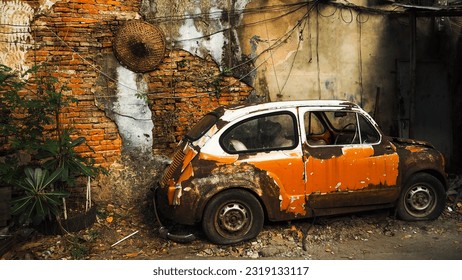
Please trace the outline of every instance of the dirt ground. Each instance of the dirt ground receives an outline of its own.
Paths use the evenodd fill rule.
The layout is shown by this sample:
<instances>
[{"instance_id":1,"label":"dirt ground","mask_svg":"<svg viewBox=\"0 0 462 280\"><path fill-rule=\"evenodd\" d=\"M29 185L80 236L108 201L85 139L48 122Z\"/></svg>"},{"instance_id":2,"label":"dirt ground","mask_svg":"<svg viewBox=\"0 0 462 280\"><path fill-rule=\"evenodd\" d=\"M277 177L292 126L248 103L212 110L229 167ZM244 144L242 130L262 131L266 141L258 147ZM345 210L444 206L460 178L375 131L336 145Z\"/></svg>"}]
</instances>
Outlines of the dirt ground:
<instances>
[{"instance_id":1,"label":"dirt ground","mask_svg":"<svg viewBox=\"0 0 462 280\"><path fill-rule=\"evenodd\" d=\"M462 202L448 200L445 211L437 220L421 222L406 222L394 218L392 211L387 210L368 212L352 215L312 219L288 223L267 223L263 230L255 240L230 246L218 246L207 241L198 228L190 229L197 235L197 239L187 244L178 243L160 238L158 232L158 225L151 213L137 214L134 209L127 209L109 204L100 206L97 215L97 220L90 228L77 232L61 235L47 236L28 229L16 233L16 243L0 258L9 260L28 259L78 259L101 260L150 259L298 259L321 260L363 260L367 259L386 260L412 259L417 260L442 259L453 259L462 260Z\"/></svg>"}]
</instances>

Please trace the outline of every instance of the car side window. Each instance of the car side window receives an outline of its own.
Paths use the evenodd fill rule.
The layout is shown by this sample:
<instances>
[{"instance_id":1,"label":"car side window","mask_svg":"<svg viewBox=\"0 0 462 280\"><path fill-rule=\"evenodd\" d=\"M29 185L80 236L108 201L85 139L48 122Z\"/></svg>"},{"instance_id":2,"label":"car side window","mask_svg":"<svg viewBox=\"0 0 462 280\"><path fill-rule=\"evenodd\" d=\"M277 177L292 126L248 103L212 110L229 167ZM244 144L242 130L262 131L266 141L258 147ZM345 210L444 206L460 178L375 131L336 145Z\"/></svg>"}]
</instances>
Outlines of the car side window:
<instances>
[{"instance_id":1,"label":"car side window","mask_svg":"<svg viewBox=\"0 0 462 280\"><path fill-rule=\"evenodd\" d=\"M319 119L319 117L313 112L307 112L304 116L305 131L306 131L308 143L313 146L320 145L326 145L327 143L326 138L325 140L326 129L322 123Z\"/></svg>"},{"instance_id":2,"label":"car side window","mask_svg":"<svg viewBox=\"0 0 462 280\"><path fill-rule=\"evenodd\" d=\"M360 127L361 139L362 143L378 143L380 140L380 136L378 132L373 126L363 115L359 115L359 121Z\"/></svg>"},{"instance_id":3,"label":"car side window","mask_svg":"<svg viewBox=\"0 0 462 280\"><path fill-rule=\"evenodd\" d=\"M307 112L305 115L305 120L306 130L309 136L310 135L314 135L314 136L323 134L325 131L325 129L318 117L312 112Z\"/></svg>"},{"instance_id":4,"label":"car side window","mask_svg":"<svg viewBox=\"0 0 462 280\"><path fill-rule=\"evenodd\" d=\"M298 143L297 131L295 123L295 117L289 112L285 113L266 115L260 116L242 121L225 132L220 140L220 144L226 152L233 153L244 152L263 151L283 149L293 149Z\"/></svg>"},{"instance_id":5,"label":"car side window","mask_svg":"<svg viewBox=\"0 0 462 280\"><path fill-rule=\"evenodd\" d=\"M304 117L305 121L305 130L307 133L307 141L310 146L331 145L349 145L354 144L377 143L380 141L380 136L378 132L374 127L363 115L356 112L348 111L317 111L315 112L307 112Z\"/></svg>"},{"instance_id":6,"label":"car side window","mask_svg":"<svg viewBox=\"0 0 462 280\"><path fill-rule=\"evenodd\" d=\"M333 141L331 141L331 144L336 145L359 144L359 140L357 116L355 112L347 111L326 111L325 115L330 125L332 131L333 137Z\"/></svg>"}]
</instances>

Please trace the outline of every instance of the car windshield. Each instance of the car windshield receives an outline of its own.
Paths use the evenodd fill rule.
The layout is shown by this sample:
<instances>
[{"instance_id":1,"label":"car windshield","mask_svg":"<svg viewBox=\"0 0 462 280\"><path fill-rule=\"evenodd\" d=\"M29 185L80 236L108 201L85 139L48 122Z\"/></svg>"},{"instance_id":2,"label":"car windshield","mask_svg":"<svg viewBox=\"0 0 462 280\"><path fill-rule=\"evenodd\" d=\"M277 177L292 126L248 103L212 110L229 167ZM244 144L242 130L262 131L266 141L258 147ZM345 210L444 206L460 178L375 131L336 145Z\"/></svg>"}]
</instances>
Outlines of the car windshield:
<instances>
[{"instance_id":1,"label":"car windshield","mask_svg":"<svg viewBox=\"0 0 462 280\"><path fill-rule=\"evenodd\" d=\"M218 118L214 113L210 113L206 115L197 123L197 124L192 127L190 131L186 134L186 138L192 141L194 141L198 139L204 135L211 127L217 123L218 119Z\"/></svg>"}]
</instances>

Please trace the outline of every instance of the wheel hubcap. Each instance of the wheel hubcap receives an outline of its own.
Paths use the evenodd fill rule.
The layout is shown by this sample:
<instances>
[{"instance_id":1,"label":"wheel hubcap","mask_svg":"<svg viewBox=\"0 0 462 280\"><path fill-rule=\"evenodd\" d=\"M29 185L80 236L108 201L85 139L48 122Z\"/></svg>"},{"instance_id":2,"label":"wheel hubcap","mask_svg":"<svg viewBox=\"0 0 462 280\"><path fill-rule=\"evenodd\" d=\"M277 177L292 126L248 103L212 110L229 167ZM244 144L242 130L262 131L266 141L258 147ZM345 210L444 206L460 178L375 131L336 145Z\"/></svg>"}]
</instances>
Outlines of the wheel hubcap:
<instances>
[{"instance_id":1,"label":"wheel hubcap","mask_svg":"<svg viewBox=\"0 0 462 280\"><path fill-rule=\"evenodd\" d=\"M409 190L406 200L408 205L413 209L417 211L421 211L428 210L428 209L431 205L433 203L434 199L431 192L427 187L423 186L415 186Z\"/></svg>"},{"instance_id":2,"label":"wheel hubcap","mask_svg":"<svg viewBox=\"0 0 462 280\"><path fill-rule=\"evenodd\" d=\"M231 203L224 206L220 212L218 218L222 227L226 230L230 232L235 232L239 231L245 227L249 220L248 213L245 207L239 204L235 203Z\"/></svg>"}]
</instances>

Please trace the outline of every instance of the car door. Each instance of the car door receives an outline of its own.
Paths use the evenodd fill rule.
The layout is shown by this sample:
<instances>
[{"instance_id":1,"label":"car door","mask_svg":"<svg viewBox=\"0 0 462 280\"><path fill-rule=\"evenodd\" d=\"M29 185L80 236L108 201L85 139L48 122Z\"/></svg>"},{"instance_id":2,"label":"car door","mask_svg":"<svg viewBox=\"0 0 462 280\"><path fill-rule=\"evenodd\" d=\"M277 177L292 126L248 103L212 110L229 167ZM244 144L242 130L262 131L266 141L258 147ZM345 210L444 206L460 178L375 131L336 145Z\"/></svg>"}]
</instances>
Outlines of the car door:
<instances>
[{"instance_id":1,"label":"car door","mask_svg":"<svg viewBox=\"0 0 462 280\"><path fill-rule=\"evenodd\" d=\"M296 109L279 111L274 111L270 113L250 116L240 121L225 132L221 138L221 145L227 153L238 155L238 160L232 164L240 166L244 164L249 164L257 168L259 175L260 186L264 194L262 194L263 199L270 196L273 213L268 213L271 219L277 220L306 214L305 205L305 194L304 169Z\"/></svg>"},{"instance_id":2,"label":"car door","mask_svg":"<svg viewBox=\"0 0 462 280\"><path fill-rule=\"evenodd\" d=\"M326 213L342 212L341 208L371 205L385 204L394 201L398 193L396 185L398 173L398 164L399 158L393 146L382 136L375 123L366 113L361 110L330 108L326 108L314 110L309 108L301 108L299 112L303 125L301 125L305 171L305 183L308 208L317 209L325 209Z\"/></svg>"}]
</instances>

